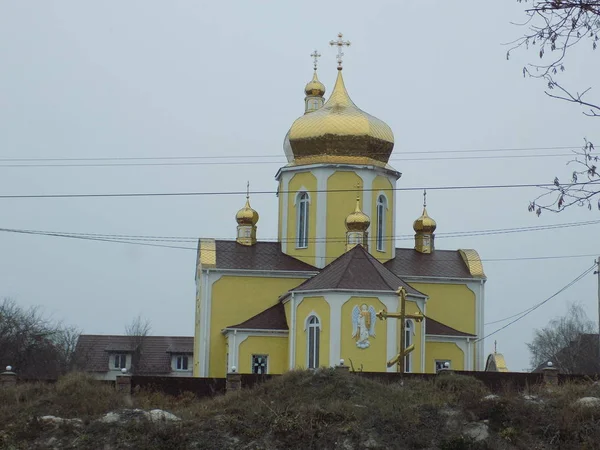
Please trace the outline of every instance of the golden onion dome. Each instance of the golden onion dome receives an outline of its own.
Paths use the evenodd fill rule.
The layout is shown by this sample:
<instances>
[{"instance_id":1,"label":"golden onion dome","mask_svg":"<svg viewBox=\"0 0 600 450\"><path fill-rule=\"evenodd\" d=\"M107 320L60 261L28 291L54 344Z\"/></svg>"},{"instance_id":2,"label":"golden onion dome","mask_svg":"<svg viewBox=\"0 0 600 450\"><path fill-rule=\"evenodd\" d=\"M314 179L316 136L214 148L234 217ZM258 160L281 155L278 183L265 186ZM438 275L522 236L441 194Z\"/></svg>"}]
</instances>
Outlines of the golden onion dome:
<instances>
[{"instance_id":1,"label":"golden onion dome","mask_svg":"<svg viewBox=\"0 0 600 450\"><path fill-rule=\"evenodd\" d=\"M316 96L323 97L325 93L325 88L324 84L319 81L316 70L315 69L312 80L305 86L305 92L306 96Z\"/></svg>"},{"instance_id":2,"label":"golden onion dome","mask_svg":"<svg viewBox=\"0 0 600 450\"><path fill-rule=\"evenodd\" d=\"M259 214L255 210L251 208L248 197L247 197L245 206L237 212L236 216L236 220L239 226L255 226L259 219Z\"/></svg>"},{"instance_id":3,"label":"golden onion dome","mask_svg":"<svg viewBox=\"0 0 600 450\"><path fill-rule=\"evenodd\" d=\"M430 233L434 232L437 226L435 220L428 216L426 208L424 207L422 215L418 219L413 222L413 228L415 232Z\"/></svg>"},{"instance_id":4,"label":"golden onion dome","mask_svg":"<svg viewBox=\"0 0 600 450\"><path fill-rule=\"evenodd\" d=\"M366 232L370 224L370 217L361 211L359 202L359 198L357 196L355 211L349 214L345 220L346 230L352 232Z\"/></svg>"},{"instance_id":5,"label":"golden onion dome","mask_svg":"<svg viewBox=\"0 0 600 450\"><path fill-rule=\"evenodd\" d=\"M321 160L334 162L349 163L357 162L379 164L387 164L394 145L394 139L393 132L387 124L379 119L359 109L351 100L345 87L341 69L339 70L335 86L331 95L325 104L317 110L298 118L292 125L289 131L289 144L293 153L295 163L302 164L303 160L307 163L315 163Z\"/></svg>"}]
</instances>

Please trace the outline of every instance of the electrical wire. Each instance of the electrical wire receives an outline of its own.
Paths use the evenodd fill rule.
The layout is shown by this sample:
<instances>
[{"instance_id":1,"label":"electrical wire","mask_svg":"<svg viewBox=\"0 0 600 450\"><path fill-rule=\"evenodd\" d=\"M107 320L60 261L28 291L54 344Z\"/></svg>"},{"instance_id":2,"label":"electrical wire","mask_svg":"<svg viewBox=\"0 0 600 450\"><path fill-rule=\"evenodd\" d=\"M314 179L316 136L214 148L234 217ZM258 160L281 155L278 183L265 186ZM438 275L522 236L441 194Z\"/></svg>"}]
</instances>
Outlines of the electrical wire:
<instances>
[{"instance_id":1,"label":"electrical wire","mask_svg":"<svg viewBox=\"0 0 600 450\"><path fill-rule=\"evenodd\" d=\"M69 198L107 198L130 197L162 197L185 196L207 196L230 195L244 195L248 194L257 195L276 195L290 193L295 193L295 191L272 191L220 191L188 192L122 193L75 194L6 194L0 195L0 199L14 199ZM554 183L525 183L521 184L487 185L471 185L441 186L401 187L384 189L387 191L421 191L425 190L432 191L459 190L480 190L503 189L534 188L555 187ZM324 192L329 193L356 192L356 189L317 189L303 191L309 193L315 193ZM570 186L596 185L600 184L600 180L580 183L571 183ZM378 191L381 189L360 189L364 192L369 192Z\"/></svg>"},{"instance_id":2,"label":"electrical wire","mask_svg":"<svg viewBox=\"0 0 600 450\"><path fill-rule=\"evenodd\" d=\"M521 313L517 314L519 316L507 324L484 336L484 337L477 339L473 341L475 343L483 340L493 335L515 323L528 315L563 292L578 282L590 273L598 266L595 262L591 267L587 269L573 280L564 286L552 295L543 301L526 310Z\"/></svg>"}]
</instances>

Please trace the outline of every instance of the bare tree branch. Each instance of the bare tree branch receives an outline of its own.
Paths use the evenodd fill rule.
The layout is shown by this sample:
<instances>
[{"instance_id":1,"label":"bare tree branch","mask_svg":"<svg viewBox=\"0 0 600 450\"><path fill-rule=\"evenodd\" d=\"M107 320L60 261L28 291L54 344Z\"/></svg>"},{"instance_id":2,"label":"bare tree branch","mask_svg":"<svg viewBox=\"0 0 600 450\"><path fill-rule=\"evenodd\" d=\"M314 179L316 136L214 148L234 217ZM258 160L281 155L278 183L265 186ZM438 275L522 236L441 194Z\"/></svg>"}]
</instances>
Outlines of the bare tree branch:
<instances>
[{"instance_id":1,"label":"bare tree branch","mask_svg":"<svg viewBox=\"0 0 600 450\"><path fill-rule=\"evenodd\" d=\"M151 324L149 320L144 318L140 315L139 315L125 326L125 333L129 338L132 354L131 373L138 373L143 372L144 367L141 367L141 356L144 350L144 344L147 336L150 335L151 329Z\"/></svg>"}]
</instances>

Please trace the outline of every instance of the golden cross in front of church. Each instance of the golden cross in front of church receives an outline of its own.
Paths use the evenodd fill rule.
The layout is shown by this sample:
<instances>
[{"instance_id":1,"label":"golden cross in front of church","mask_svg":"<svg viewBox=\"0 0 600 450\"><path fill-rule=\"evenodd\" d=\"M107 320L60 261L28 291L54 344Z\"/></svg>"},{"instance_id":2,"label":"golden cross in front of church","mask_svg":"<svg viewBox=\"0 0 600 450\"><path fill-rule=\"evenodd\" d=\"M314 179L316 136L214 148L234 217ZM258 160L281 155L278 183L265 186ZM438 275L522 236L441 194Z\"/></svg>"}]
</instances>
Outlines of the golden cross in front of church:
<instances>
[{"instance_id":1,"label":"golden cross in front of church","mask_svg":"<svg viewBox=\"0 0 600 450\"><path fill-rule=\"evenodd\" d=\"M394 318L400 320L400 332L399 353L387 363L387 367L390 367L398 363L398 372L404 373L405 369L405 357L414 350L414 344L411 345L405 348L405 341L406 319L412 319L420 323L425 317L420 313L412 314L406 313L406 291L404 287L400 287L397 292L399 299L400 307L400 311L390 313L384 310L380 311L376 316L381 320L385 320L389 318Z\"/></svg>"},{"instance_id":2,"label":"golden cross in front of church","mask_svg":"<svg viewBox=\"0 0 600 450\"><path fill-rule=\"evenodd\" d=\"M337 46L338 53L337 54L338 70L342 70L342 66L343 58L344 54L342 50L345 45L347 47L351 45L350 41L345 41L341 38L343 38L342 32L338 33L338 39L336 40L331 40L330 43L331 46Z\"/></svg>"},{"instance_id":3,"label":"golden cross in front of church","mask_svg":"<svg viewBox=\"0 0 600 450\"><path fill-rule=\"evenodd\" d=\"M310 55L313 59L314 69L316 72L318 63L318 58L322 56L321 55L316 49Z\"/></svg>"}]
</instances>

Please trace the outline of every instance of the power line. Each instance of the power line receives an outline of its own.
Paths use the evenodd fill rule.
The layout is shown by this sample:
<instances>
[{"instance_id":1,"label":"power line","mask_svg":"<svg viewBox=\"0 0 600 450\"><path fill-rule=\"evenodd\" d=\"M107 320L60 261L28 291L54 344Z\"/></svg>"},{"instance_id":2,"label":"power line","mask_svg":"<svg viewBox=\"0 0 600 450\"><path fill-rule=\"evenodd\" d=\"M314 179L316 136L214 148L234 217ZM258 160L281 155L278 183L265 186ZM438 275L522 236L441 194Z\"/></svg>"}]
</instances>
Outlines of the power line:
<instances>
[{"instance_id":1,"label":"power line","mask_svg":"<svg viewBox=\"0 0 600 450\"><path fill-rule=\"evenodd\" d=\"M71 168L76 167L126 167L179 166L231 165L284 164L288 162L283 160L269 161L246 161L247 157L241 156L242 161L233 161L229 160L204 162L152 162L102 163L36 163L0 164L0 168L36 168L67 167ZM500 159L525 158L540 158L573 156L573 154L535 154L531 155L509 155L475 156L441 157L417 158L392 158L388 161L397 161L401 162L414 161L439 161L462 160L477 160Z\"/></svg>"},{"instance_id":2,"label":"power line","mask_svg":"<svg viewBox=\"0 0 600 450\"><path fill-rule=\"evenodd\" d=\"M197 247L190 247L161 244L157 244L153 242L141 242L129 239L79 235L57 232L0 228L0 232L56 237L84 240L135 245L190 250L197 251ZM588 257L596 256L595 254L587 255L564 255L542 256L519 257L507 258L485 258L481 260L484 262L498 262L513 261L558 259ZM437 258L436 261L455 261L455 258ZM218 253L237 253L234 251L230 251L222 249ZM339 256L323 257L332 260L338 258ZM303 257L310 258L317 257L314 255L302 255Z\"/></svg>"},{"instance_id":3,"label":"power line","mask_svg":"<svg viewBox=\"0 0 600 450\"><path fill-rule=\"evenodd\" d=\"M81 194L10 194L0 195L0 199L67 198L97 198L136 197L162 197L185 196L206 196L229 195L247 195L246 191L206 191L202 192L187 192L123 193ZM524 183L522 184L488 185L438 186L431 186L392 188L385 189L385 191L416 191L473 190L508 189L552 187L556 185L552 183L546 183L528 184ZM321 190L307 190L306 193L314 193L325 192L330 193L351 192L355 192L357 189L323 189ZM255 195L274 195L292 193L296 191L251 191L250 194ZM571 186L592 185L600 184L600 180L582 183L572 183ZM362 189L363 192L379 191L381 189Z\"/></svg>"},{"instance_id":4,"label":"power line","mask_svg":"<svg viewBox=\"0 0 600 450\"><path fill-rule=\"evenodd\" d=\"M474 341L474 342L478 342L487 338L495 334L520 320L557 296L578 282L583 278L590 273L597 267L595 263L591 267L587 269L581 274L573 280L545 300L522 312L518 317L507 324L490 333L485 336Z\"/></svg>"},{"instance_id":5,"label":"power line","mask_svg":"<svg viewBox=\"0 0 600 450\"><path fill-rule=\"evenodd\" d=\"M122 157L124 156L110 157L97 157L81 158L63 157L41 158L0 158L0 162L37 162L86 161L126 161L171 160L180 160L227 159L233 159L244 158L248 159L261 158L281 158L282 155L262 154L264 155L217 155L171 156ZM567 150L581 147L581 143L577 145L568 146L530 147L494 148L478 149L456 150L400 150L401 154L415 154L419 155L428 154L468 153L507 152L536 151L545 150Z\"/></svg>"}]
</instances>

